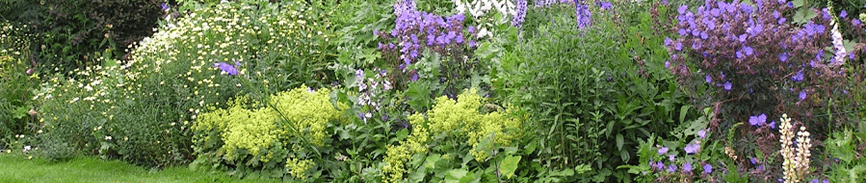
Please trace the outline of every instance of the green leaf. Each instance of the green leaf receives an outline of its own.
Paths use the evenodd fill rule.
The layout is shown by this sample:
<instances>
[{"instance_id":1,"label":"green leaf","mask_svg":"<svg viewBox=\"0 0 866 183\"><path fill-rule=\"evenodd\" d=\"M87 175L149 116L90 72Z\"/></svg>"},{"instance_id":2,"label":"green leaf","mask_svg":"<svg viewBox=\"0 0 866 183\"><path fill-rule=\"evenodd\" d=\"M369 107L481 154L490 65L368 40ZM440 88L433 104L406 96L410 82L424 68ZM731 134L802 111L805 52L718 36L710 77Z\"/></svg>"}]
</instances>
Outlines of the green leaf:
<instances>
[{"instance_id":1,"label":"green leaf","mask_svg":"<svg viewBox=\"0 0 866 183\"><path fill-rule=\"evenodd\" d=\"M453 169L449 171L448 171L445 178L444 182L449 183L459 183L462 178L466 175L468 171L467 170L459 169Z\"/></svg>"},{"instance_id":2,"label":"green leaf","mask_svg":"<svg viewBox=\"0 0 866 183\"><path fill-rule=\"evenodd\" d=\"M467 172L465 176L462 177L459 181L459 183L476 183L480 181L480 177L476 177L475 173L473 172Z\"/></svg>"},{"instance_id":3,"label":"green leaf","mask_svg":"<svg viewBox=\"0 0 866 183\"><path fill-rule=\"evenodd\" d=\"M515 172L518 166L519 161L523 157L519 156L511 156L509 155L504 158L501 162L499 168L499 170L505 177L510 179L512 175L514 175Z\"/></svg>"},{"instance_id":4,"label":"green leaf","mask_svg":"<svg viewBox=\"0 0 866 183\"><path fill-rule=\"evenodd\" d=\"M622 134L617 134L616 137L616 145L618 149L619 150L621 151L624 144L624 138Z\"/></svg>"},{"instance_id":5,"label":"green leaf","mask_svg":"<svg viewBox=\"0 0 866 183\"><path fill-rule=\"evenodd\" d=\"M398 131L396 135L398 140L398 141L402 141L402 140L406 139L406 138L408 135L408 130L406 129L401 129L403 130Z\"/></svg>"},{"instance_id":6,"label":"green leaf","mask_svg":"<svg viewBox=\"0 0 866 183\"><path fill-rule=\"evenodd\" d=\"M681 123L685 122L685 118L691 106L687 105L683 106L682 106L680 110L679 121Z\"/></svg>"},{"instance_id":7,"label":"green leaf","mask_svg":"<svg viewBox=\"0 0 866 183\"><path fill-rule=\"evenodd\" d=\"M806 0L794 0L793 3L794 4L794 8L798 8L803 6L804 5L804 1Z\"/></svg>"}]
</instances>

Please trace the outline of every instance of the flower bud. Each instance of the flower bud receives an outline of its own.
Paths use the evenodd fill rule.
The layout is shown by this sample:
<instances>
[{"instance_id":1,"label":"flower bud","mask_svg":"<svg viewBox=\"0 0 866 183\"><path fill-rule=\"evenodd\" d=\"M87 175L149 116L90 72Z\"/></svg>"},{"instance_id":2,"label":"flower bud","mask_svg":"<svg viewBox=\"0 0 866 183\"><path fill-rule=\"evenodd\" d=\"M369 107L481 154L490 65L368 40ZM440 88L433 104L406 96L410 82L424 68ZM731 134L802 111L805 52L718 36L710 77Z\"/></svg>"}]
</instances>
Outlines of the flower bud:
<instances>
[{"instance_id":1,"label":"flower bud","mask_svg":"<svg viewBox=\"0 0 866 183\"><path fill-rule=\"evenodd\" d=\"M28 114L32 116L35 116L39 113L33 109L30 109L28 113Z\"/></svg>"},{"instance_id":2,"label":"flower bud","mask_svg":"<svg viewBox=\"0 0 866 183\"><path fill-rule=\"evenodd\" d=\"M32 68L30 68L26 70L26 74L28 75L32 75L34 71L34 69Z\"/></svg>"}]
</instances>

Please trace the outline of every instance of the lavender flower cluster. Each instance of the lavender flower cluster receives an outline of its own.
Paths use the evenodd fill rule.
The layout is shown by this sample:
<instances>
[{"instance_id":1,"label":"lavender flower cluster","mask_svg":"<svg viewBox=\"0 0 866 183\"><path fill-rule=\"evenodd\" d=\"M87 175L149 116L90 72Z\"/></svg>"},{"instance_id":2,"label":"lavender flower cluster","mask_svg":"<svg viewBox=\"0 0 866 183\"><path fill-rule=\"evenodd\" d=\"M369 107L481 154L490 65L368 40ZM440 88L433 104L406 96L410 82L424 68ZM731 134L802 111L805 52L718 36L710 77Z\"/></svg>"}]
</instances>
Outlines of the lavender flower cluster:
<instances>
[{"instance_id":1,"label":"lavender flower cluster","mask_svg":"<svg viewBox=\"0 0 866 183\"><path fill-rule=\"evenodd\" d=\"M516 0L516 5L515 14L512 19L512 26L520 28L525 20L526 13L527 3L527 1L526 0Z\"/></svg>"},{"instance_id":2,"label":"lavender flower cluster","mask_svg":"<svg viewBox=\"0 0 866 183\"><path fill-rule=\"evenodd\" d=\"M374 113L379 113L382 109L382 103L385 98L384 94L392 89L393 87L391 83L387 78L387 70L377 69L379 71L371 78L367 78L364 70L358 69L355 74L356 81L353 85L358 87L359 96L356 105L367 110L362 110L362 113L358 113L358 117L363 120L366 125L368 119L372 118Z\"/></svg>"},{"instance_id":3,"label":"lavender flower cluster","mask_svg":"<svg viewBox=\"0 0 866 183\"><path fill-rule=\"evenodd\" d=\"M591 13L589 9L588 5L584 4L582 0L579 3L578 0L573 0L574 4L575 4L576 14L578 24L578 28L581 29L585 27L587 27L591 25Z\"/></svg>"},{"instance_id":4,"label":"lavender flower cluster","mask_svg":"<svg viewBox=\"0 0 866 183\"><path fill-rule=\"evenodd\" d=\"M477 33L475 27L469 26L464 34L464 27L463 23L465 18L463 14L457 14L447 17L440 16L430 13L417 10L414 0L402 0L394 5L394 11L397 16L396 21L396 27L388 33L374 31L375 35L385 40L384 42L379 42L378 49L384 51L386 59L394 60L399 62L394 63L401 74L406 74L411 75L411 81L417 80L417 75L416 71L408 69L411 64L416 63L419 58L420 53L426 48L442 55L452 56L461 55L466 47L475 48Z\"/></svg>"}]
</instances>

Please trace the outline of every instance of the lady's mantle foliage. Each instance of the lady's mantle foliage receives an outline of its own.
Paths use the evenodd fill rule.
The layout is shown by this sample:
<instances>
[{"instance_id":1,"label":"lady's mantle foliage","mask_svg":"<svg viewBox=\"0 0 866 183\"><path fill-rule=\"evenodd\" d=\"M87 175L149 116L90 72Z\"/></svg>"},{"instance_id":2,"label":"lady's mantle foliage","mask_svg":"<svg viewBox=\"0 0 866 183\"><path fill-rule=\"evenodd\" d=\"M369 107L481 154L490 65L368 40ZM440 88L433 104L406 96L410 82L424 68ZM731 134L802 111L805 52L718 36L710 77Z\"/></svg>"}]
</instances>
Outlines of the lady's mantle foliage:
<instances>
[{"instance_id":1,"label":"lady's mantle foliage","mask_svg":"<svg viewBox=\"0 0 866 183\"><path fill-rule=\"evenodd\" d=\"M297 152L302 145L292 143L298 141L293 139L307 138L312 145L320 147L327 146L326 139L330 133L326 129L329 124L340 124L332 122L341 120L340 116L348 107L344 104L333 105L330 101L330 90L326 88L312 91L303 86L286 92L277 93L269 99L274 108L247 109L244 105L248 102L246 98L240 98L235 100L228 109L217 109L210 112L201 114L192 128L197 131L213 133L201 133L206 135L198 135L193 139L199 143L217 140L225 143L215 151L199 152L201 157L212 156L212 153L225 152L220 159L228 161L224 163L239 165L246 164L250 162L267 162L275 158L286 158L287 166L308 167L311 161L307 160L300 160L296 157L274 157L282 150L289 149ZM295 134L280 122L284 119L302 134ZM293 168L291 173L299 178L303 178L303 172ZM242 150L247 153L237 153Z\"/></svg>"},{"instance_id":2,"label":"lady's mantle foliage","mask_svg":"<svg viewBox=\"0 0 866 183\"><path fill-rule=\"evenodd\" d=\"M508 146L522 135L521 126L525 117L508 117L515 111L508 109L505 113L495 112L484 114L478 112L482 105L482 97L478 95L476 89L466 90L458 95L456 101L443 96L436 99L436 105L430 110L426 118L420 112L408 117L413 128L411 136L399 145L389 147L385 159L386 164L382 170L385 176L383 179L398 183L406 172L404 164L416 153L428 152L432 143L441 146L454 145L445 143L449 141L466 142L473 147L468 151L479 162L485 162L490 156L489 151L494 150L492 146L488 147L480 147L481 142L489 140L489 143L504 147Z\"/></svg>"}]
</instances>

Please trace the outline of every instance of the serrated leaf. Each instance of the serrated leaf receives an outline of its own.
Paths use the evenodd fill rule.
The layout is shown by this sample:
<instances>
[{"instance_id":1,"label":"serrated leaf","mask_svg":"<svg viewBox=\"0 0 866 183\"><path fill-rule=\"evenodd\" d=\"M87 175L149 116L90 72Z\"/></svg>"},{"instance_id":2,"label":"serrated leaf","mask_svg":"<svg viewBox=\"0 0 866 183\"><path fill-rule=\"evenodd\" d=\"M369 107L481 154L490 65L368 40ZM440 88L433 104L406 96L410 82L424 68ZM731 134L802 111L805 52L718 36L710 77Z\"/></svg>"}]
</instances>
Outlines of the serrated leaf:
<instances>
[{"instance_id":1,"label":"serrated leaf","mask_svg":"<svg viewBox=\"0 0 866 183\"><path fill-rule=\"evenodd\" d=\"M501 162L499 168L499 170L505 177L510 179L514 174L522 157L520 156L511 156L509 155L504 158Z\"/></svg>"}]
</instances>

